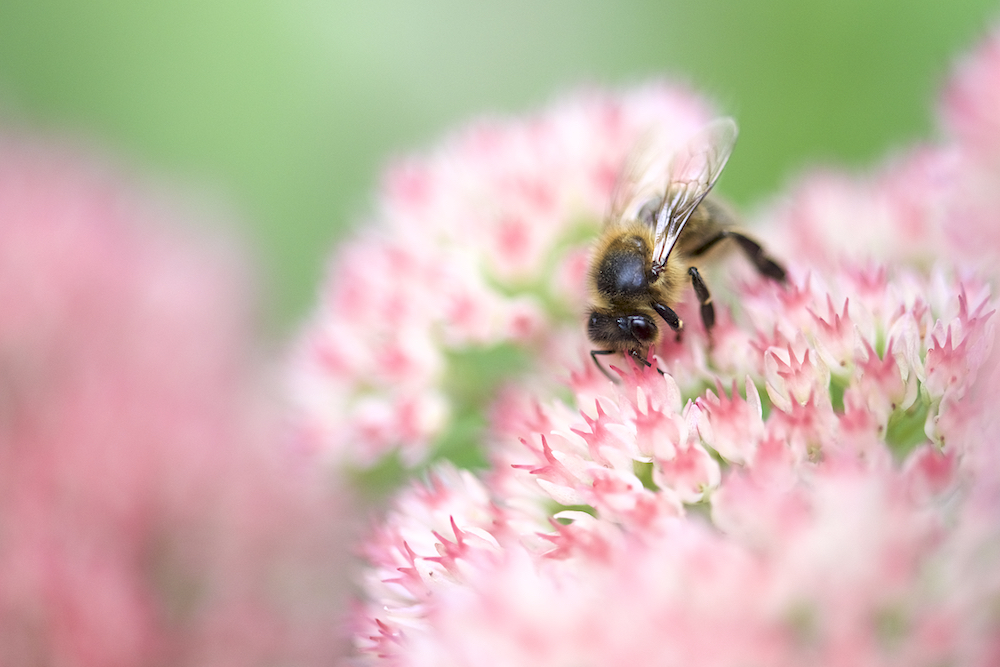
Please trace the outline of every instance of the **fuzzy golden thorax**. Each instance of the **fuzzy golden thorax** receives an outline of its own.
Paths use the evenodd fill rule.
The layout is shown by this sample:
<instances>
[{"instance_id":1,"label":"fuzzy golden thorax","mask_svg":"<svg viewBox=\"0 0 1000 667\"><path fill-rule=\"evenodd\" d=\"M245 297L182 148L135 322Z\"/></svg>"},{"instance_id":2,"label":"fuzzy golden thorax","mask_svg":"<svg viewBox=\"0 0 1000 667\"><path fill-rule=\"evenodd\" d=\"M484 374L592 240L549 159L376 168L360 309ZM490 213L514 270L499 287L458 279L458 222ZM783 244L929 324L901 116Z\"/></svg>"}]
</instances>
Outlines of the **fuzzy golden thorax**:
<instances>
[{"instance_id":1,"label":"fuzzy golden thorax","mask_svg":"<svg viewBox=\"0 0 1000 667\"><path fill-rule=\"evenodd\" d=\"M677 302L683 286L686 261L672 261L657 274L653 273L652 258L654 238L652 227L639 221L616 227L603 235L596 244L593 253L589 281L593 307L588 324L588 335L592 341L609 349L637 354L644 358L650 346L659 341L662 329L667 323L658 314L658 304L667 305Z\"/></svg>"}]
</instances>

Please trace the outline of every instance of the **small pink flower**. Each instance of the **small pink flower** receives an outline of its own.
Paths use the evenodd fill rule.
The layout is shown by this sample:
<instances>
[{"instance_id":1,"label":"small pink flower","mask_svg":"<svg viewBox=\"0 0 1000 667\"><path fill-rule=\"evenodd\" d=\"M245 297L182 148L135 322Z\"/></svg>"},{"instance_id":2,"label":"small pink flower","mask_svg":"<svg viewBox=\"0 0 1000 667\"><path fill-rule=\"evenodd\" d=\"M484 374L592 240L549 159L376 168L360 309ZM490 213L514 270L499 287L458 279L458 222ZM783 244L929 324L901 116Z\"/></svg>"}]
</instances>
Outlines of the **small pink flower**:
<instances>
[{"instance_id":1,"label":"small pink flower","mask_svg":"<svg viewBox=\"0 0 1000 667\"><path fill-rule=\"evenodd\" d=\"M793 404L802 404L815 400L822 402L821 396L825 396L830 380L830 370L819 358L818 354L812 349L801 335L794 342L785 340L783 345L772 346L765 351L764 364L768 395L778 408L786 412L791 412Z\"/></svg>"},{"instance_id":2,"label":"small pink flower","mask_svg":"<svg viewBox=\"0 0 1000 667\"><path fill-rule=\"evenodd\" d=\"M986 300L979 303L973 312L969 313L968 300L963 289L962 293L958 295L959 313L955 319L946 325L939 320L931 334L932 344L928 347L924 370L924 383L931 395L936 397L952 394L959 400L965 392L965 384L974 382L979 365L985 361L992 346L992 316L995 312Z\"/></svg>"},{"instance_id":3,"label":"small pink flower","mask_svg":"<svg viewBox=\"0 0 1000 667\"><path fill-rule=\"evenodd\" d=\"M890 339L881 359L868 341L864 341L863 357L857 361L858 369L849 391L855 392L859 400L879 424L885 424L892 413L898 409L907 410L916 399L917 386L915 373L909 373L905 379L893 350L894 340Z\"/></svg>"},{"instance_id":4,"label":"small pink flower","mask_svg":"<svg viewBox=\"0 0 1000 667\"><path fill-rule=\"evenodd\" d=\"M704 442L726 460L738 464L744 464L752 461L764 431L761 402L759 392L748 375L744 383L746 399L739 396L735 379L728 397L719 380L716 381L717 394L708 389L703 399L698 399L699 414L698 429Z\"/></svg>"},{"instance_id":5,"label":"small pink flower","mask_svg":"<svg viewBox=\"0 0 1000 667\"><path fill-rule=\"evenodd\" d=\"M702 445L697 437L697 429L698 409L689 404L686 410L686 427L682 438L670 458L654 458L653 479L659 487L673 491L683 503L695 503L703 499L719 484L720 474L719 465Z\"/></svg>"},{"instance_id":6,"label":"small pink flower","mask_svg":"<svg viewBox=\"0 0 1000 667\"><path fill-rule=\"evenodd\" d=\"M620 392L621 421L630 437L622 446L629 447L628 441L633 438L637 449L631 453L649 462L655 458L671 459L682 442L688 429L683 416L680 390L671 375L661 375L649 367L638 374L634 391ZM606 383L602 388L606 393Z\"/></svg>"},{"instance_id":7,"label":"small pink flower","mask_svg":"<svg viewBox=\"0 0 1000 667\"><path fill-rule=\"evenodd\" d=\"M828 294L823 314L813 312L817 337L817 351L826 366L835 374L839 374L853 360L854 350L858 343L859 333L855 333L855 326L849 314L850 299L845 299L840 311L835 308L831 298Z\"/></svg>"}]
</instances>

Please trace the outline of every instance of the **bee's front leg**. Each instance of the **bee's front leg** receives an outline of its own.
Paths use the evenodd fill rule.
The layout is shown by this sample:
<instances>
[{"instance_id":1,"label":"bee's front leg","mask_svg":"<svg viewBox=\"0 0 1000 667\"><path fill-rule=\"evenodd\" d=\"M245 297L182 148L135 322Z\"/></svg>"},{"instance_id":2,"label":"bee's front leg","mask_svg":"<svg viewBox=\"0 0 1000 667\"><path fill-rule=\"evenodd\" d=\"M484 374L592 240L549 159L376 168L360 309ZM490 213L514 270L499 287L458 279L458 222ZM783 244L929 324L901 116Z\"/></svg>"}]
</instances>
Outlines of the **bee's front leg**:
<instances>
[{"instance_id":1,"label":"bee's front leg","mask_svg":"<svg viewBox=\"0 0 1000 667\"><path fill-rule=\"evenodd\" d=\"M711 330L714 326L715 322L715 313L711 295L699 272L696 267L691 266L688 272L691 277L693 287L700 304L700 310L701 318L707 334L711 334Z\"/></svg>"},{"instance_id":2,"label":"bee's front leg","mask_svg":"<svg viewBox=\"0 0 1000 667\"><path fill-rule=\"evenodd\" d=\"M649 361L641 356L638 351L634 350L630 350L629 355L637 362L642 366L647 368L654 367ZM655 366L656 371L661 375L665 375L665 372L657 366Z\"/></svg>"},{"instance_id":3,"label":"bee's front leg","mask_svg":"<svg viewBox=\"0 0 1000 667\"><path fill-rule=\"evenodd\" d=\"M654 301L652 305L656 311L676 333L676 340L680 342L684 324L683 322L672 308L661 303Z\"/></svg>"}]
</instances>

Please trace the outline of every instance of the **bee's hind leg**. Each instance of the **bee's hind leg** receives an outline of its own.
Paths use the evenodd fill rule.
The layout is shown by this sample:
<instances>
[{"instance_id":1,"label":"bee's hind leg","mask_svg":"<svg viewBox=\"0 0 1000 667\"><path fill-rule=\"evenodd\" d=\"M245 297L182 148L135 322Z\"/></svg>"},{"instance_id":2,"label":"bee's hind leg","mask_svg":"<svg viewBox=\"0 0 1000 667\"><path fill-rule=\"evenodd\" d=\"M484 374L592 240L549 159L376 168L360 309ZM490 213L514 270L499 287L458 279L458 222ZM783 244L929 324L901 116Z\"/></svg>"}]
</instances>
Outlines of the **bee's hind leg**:
<instances>
[{"instance_id":1,"label":"bee's hind leg","mask_svg":"<svg viewBox=\"0 0 1000 667\"><path fill-rule=\"evenodd\" d=\"M761 274L779 282L784 282L786 278L786 272L784 268L766 254L760 244L748 237L737 232L729 232L729 236L733 238Z\"/></svg>"},{"instance_id":2,"label":"bee's hind leg","mask_svg":"<svg viewBox=\"0 0 1000 667\"><path fill-rule=\"evenodd\" d=\"M786 273L783 267L767 255L760 244L740 232L729 230L722 230L715 236L711 238L690 253L691 257L697 257L707 252L719 242L727 238L732 238L761 274L779 282L784 282L786 278Z\"/></svg>"},{"instance_id":3,"label":"bee's hind leg","mask_svg":"<svg viewBox=\"0 0 1000 667\"><path fill-rule=\"evenodd\" d=\"M711 295L697 268L693 266L688 271L691 278L692 284L699 302L701 318L707 334L711 334L711 331L715 323L715 313Z\"/></svg>"}]
</instances>

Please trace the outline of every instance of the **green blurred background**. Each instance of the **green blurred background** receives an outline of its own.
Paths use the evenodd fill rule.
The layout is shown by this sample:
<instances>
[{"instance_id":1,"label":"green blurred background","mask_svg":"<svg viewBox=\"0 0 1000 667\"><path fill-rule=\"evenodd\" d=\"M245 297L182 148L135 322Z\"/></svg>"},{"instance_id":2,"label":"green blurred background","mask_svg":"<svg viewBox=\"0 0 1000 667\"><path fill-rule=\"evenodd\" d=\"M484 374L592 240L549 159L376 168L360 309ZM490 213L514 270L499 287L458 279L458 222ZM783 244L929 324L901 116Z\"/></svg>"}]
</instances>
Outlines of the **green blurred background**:
<instances>
[{"instance_id":1,"label":"green blurred background","mask_svg":"<svg viewBox=\"0 0 1000 667\"><path fill-rule=\"evenodd\" d=\"M482 3L440 0L422 2L287 0L177 0L159 3L130 0L0 0L0 109L8 118L85 135L153 172L216 193L239 212L260 255L269 291L266 307L273 334L281 335L309 310L330 247L369 212L379 169L392 155L426 147L450 127L480 113L527 111L582 83L622 84L664 74L687 80L718 101L741 124L741 142L720 188L743 205L768 196L803 165L822 161L864 166L899 144L934 135L933 98L952 61L985 33L998 8L986 0L864 0L732 2L663 1Z\"/></svg>"}]
</instances>

